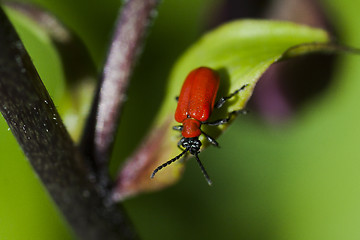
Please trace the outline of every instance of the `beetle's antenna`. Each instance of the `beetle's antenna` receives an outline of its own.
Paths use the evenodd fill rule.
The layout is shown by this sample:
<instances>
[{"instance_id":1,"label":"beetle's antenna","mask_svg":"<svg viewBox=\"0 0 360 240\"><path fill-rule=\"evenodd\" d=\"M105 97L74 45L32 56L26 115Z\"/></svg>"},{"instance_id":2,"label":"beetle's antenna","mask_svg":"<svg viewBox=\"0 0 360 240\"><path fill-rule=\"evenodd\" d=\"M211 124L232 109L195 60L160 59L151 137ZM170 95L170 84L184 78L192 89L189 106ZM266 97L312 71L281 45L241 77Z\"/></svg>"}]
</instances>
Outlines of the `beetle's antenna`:
<instances>
[{"instance_id":1,"label":"beetle's antenna","mask_svg":"<svg viewBox=\"0 0 360 240\"><path fill-rule=\"evenodd\" d=\"M174 162L182 157L189 149L186 149L178 155L172 159L166 162L155 169L151 175L151 178L154 178L155 175L158 171Z\"/></svg>"},{"instance_id":2,"label":"beetle's antenna","mask_svg":"<svg viewBox=\"0 0 360 240\"><path fill-rule=\"evenodd\" d=\"M212 182L204 167L201 162L199 158L197 153L194 154L197 161L206 180L209 186L213 185L212 184Z\"/></svg>"}]
</instances>

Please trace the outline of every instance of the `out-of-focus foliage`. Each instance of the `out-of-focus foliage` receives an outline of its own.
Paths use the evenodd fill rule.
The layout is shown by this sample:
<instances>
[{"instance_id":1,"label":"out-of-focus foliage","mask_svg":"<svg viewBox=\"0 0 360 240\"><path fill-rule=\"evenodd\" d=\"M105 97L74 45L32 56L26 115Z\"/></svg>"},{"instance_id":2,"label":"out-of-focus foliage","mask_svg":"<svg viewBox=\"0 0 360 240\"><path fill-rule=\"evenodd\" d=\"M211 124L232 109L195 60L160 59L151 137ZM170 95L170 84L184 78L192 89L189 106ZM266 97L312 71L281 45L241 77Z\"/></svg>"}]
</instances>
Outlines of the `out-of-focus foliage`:
<instances>
[{"instance_id":1,"label":"out-of-focus foliage","mask_svg":"<svg viewBox=\"0 0 360 240\"><path fill-rule=\"evenodd\" d=\"M125 205L135 225L143 239L264 239L360 239L358 228L360 220L360 190L359 186L360 152L358 145L360 137L358 99L360 88L360 57L347 55L340 57L333 83L324 93L307 104L286 125L270 126L256 117L255 113L240 117L219 140L222 149L209 148L200 155L212 177L215 186L209 188L204 182L195 161L190 161L183 180L176 186L159 193L144 195L127 201ZM119 138L126 138L126 143L116 147L115 162L129 154L150 125L164 94L165 81L176 58L194 41L201 35L205 16L212 14L221 1L164 1L150 36L131 85L128 100L119 131ZM2 184L0 195L0 237L6 239L73 239L71 232L58 214L24 157L2 118L0 124L0 180ZM110 31L115 18L118 1L58 1L36 0L55 14L82 37L99 69L105 53L106 45L111 35ZM324 0L324 4L335 23L342 42L352 46L360 46L358 11L360 3L353 0L334 1ZM45 44L38 39L31 44L23 39L48 89L52 87L61 67L55 62L41 71L40 65L50 65L49 60L42 64L40 59L56 59L56 53L44 46L39 53L35 44ZM61 109L62 92L57 87L50 93L55 99L55 104Z\"/></svg>"}]
</instances>

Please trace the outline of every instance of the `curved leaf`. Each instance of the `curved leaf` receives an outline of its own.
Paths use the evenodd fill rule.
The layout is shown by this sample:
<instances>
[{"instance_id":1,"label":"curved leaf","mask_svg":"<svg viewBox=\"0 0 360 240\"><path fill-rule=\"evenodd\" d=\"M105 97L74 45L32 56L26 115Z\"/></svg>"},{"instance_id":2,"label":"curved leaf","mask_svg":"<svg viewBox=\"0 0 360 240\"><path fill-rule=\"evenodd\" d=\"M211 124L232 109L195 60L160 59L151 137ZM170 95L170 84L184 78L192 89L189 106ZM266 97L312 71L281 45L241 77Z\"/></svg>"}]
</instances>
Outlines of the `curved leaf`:
<instances>
[{"instance_id":1,"label":"curved leaf","mask_svg":"<svg viewBox=\"0 0 360 240\"><path fill-rule=\"evenodd\" d=\"M256 83L259 78L271 64L281 59L282 55L289 49L295 46L307 43L324 43L329 41L329 36L324 30L312 28L288 22L249 20L242 20L226 24L211 32L206 35L190 48L181 58L176 65L170 77L169 91L166 99L171 99L179 93L183 81L187 74L193 69L200 66L207 66L220 71L222 73L223 81L228 81L229 90L220 89L225 96L246 84L250 85L242 96L237 102L232 102L230 110L235 110L243 107L249 98ZM164 118L175 103L170 101L162 109L160 116ZM300 52L292 54L292 57L314 51L308 48ZM328 45L322 45L324 48L316 48L317 52L322 50Z\"/></svg>"},{"instance_id":2,"label":"curved leaf","mask_svg":"<svg viewBox=\"0 0 360 240\"><path fill-rule=\"evenodd\" d=\"M179 133L171 129L171 125L179 125L172 119L176 106L175 97L179 94L183 81L189 72L197 67L204 66L210 67L218 71L221 77L220 89L217 97L226 96L247 84L248 86L229 102L225 104L219 114L213 113L215 119L226 117L228 112L235 110L243 109L252 94L254 88L261 75L268 69L270 65L282 59L285 52L287 58L314 52L328 51L330 38L324 30L309 27L288 22L253 20L242 20L228 23L205 35L188 50L177 62L170 76L168 91L154 126L155 131L163 131L160 138L157 134L151 133L140 148L129 160L127 165L123 168L118 180L118 185L113 197L118 200L130 195L143 191L162 188L172 183L179 178L183 165L175 163L158 172L155 178L150 180L149 176L155 168L178 154L177 142L180 138ZM205 128L206 132L216 138L228 124L217 127ZM200 138L205 146L209 143L204 138ZM149 147L149 143L157 141L156 146ZM305 43L307 47L303 47Z\"/></svg>"}]
</instances>

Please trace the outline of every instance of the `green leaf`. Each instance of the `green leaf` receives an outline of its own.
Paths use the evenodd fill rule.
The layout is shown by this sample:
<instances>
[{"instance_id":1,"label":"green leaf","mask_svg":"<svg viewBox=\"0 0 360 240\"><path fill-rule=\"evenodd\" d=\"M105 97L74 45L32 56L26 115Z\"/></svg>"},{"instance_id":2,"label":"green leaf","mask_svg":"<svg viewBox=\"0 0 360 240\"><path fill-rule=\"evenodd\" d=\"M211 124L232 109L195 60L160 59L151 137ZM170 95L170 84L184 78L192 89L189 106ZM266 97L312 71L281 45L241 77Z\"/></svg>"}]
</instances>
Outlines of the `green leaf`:
<instances>
[{"instance_id":1,"label":"green leaf","mask_svg":"<svg viewBox=\"0 0 360 240\"><path fill-rule=\"evenodd\" d=\"M58 52L56 52L53 42L49 36L40 26L23 14L9 7L5 7L6 12L20 37L22 39L27 50L31 55L31 57L45 85L53 100L58 104L64 96L65 88L65 79L61 64L61 60ZM50 60L52 64L48 64Z\"/></svg>"},{"instance_id":2,"label":"green leaf","mask_svg":"<svg viewBox=\"0 0 360 240\"><path fill-rule=\"evenodd\" d=\"M220 71L222 73L223 81L228 81L229 88L225 92L221 85L220 90L225 96L246 84L250 85L237 101L232 103L229 110L236 110L243 107L249 98L256 83L260 77L272 63L279 61L287 50L306 43L326 43L330 40L327 32L321 29L316 29L305 26L287 22L252 20L241 20L226 24L207 34L191 47L180 59L176 64L170 77L167 100L162 109L160 116L165 117L175 104L172 100L179 92L186 75L192 70L200 66L207 66ZM294 54L290 57L306 54L308 52L313 52L314 48L308 48ZM322 45L315 50L322 51L326 45Z\"/></svg>"},{"instance_id":3,"label":"green leaf","mask_svg":"<svg viewBox=\"0 0 360 240\"><path fill-rule=\"evenodd\" d=\"M175 97L179 94L183 82L189 72L194 69L201 66L211 67L219 72L221 79L218 97L226 96L248 83L248 86L233 99L223 107L219 114L214 113L215 120L221 117L226 117L228 112L235 110L243 109L246 103L251 96L256 83L264 72L268 69L270 65L282 59L284 55L288 58L315 52L329 51L329 37L326 31L288 22L253 20L242 20L228 23L206 34L187 51L176 64L170 76L167 94L154 126L155 131L159 131L165 128L165 132L160 137L153 134L146 141L150 142L156 140L158 148L152 150L157 152L148 154L148 164L144 164L142 170L135 173L146 177L137 176L133 179L145 179L134 184L129 184L131 191L124 187L118 190L118 198L122 198L128 194L134 194L140 191L161 188L174 182L179 178L183 165L175 163L158 172L153 181L148 181L148 177L155 168L178 154L177 142L180 138L179 133L172 130L171 126L180 124L175 122L173 115L176 107ZM228 124L217 127L204 128L208 134L216 138ZM126 175L132 170L125 166L122 175ZM207 141L202 137L203 145L208 145ZM132 162L137 160L134 156Z\"/></svg>"}]
</instances>

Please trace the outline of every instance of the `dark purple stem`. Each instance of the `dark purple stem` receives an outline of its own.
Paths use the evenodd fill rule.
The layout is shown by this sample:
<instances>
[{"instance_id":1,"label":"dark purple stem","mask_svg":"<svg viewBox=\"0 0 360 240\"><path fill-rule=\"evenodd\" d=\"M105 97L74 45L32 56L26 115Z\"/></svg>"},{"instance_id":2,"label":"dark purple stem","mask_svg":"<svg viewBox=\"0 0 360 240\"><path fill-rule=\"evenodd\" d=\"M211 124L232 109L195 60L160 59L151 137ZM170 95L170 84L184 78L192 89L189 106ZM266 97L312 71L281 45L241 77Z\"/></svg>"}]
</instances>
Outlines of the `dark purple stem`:
<instances>
[{"instance_id":1,"label":"dark purple stem","mask_svg":"<svg viewBox=\"0 0 360 240\"><path fill-rule=\"evenodd\" d=\"M128 0L124 5L117 21L112 41L100 83L98 93L94 102L92 115L89 119L82 143L84 153L94 165L95 172L106 179L100 179L100 181L106 181L108 164L123 104L126 99L126 92L131 74L139 54L143 46L146 31L156 13L156 9L160 1L158 0Z\"/></svg>"},{"instance_id":2,"label":"dark purple stem","mask_svg":"<svg viewBox=\"0 0 360 240\"><path fill-rule=\"evenodd\" d=\"M88 170L79 151L74 145L62 121L31 60L17 34L0 6L0 110L11 130L36 173L78 237L82 239L134 239L135 235L125 213L119 208L107 205L102 194L97 189L95 185L87 178Z\"/></svg>"}]
</instances>

